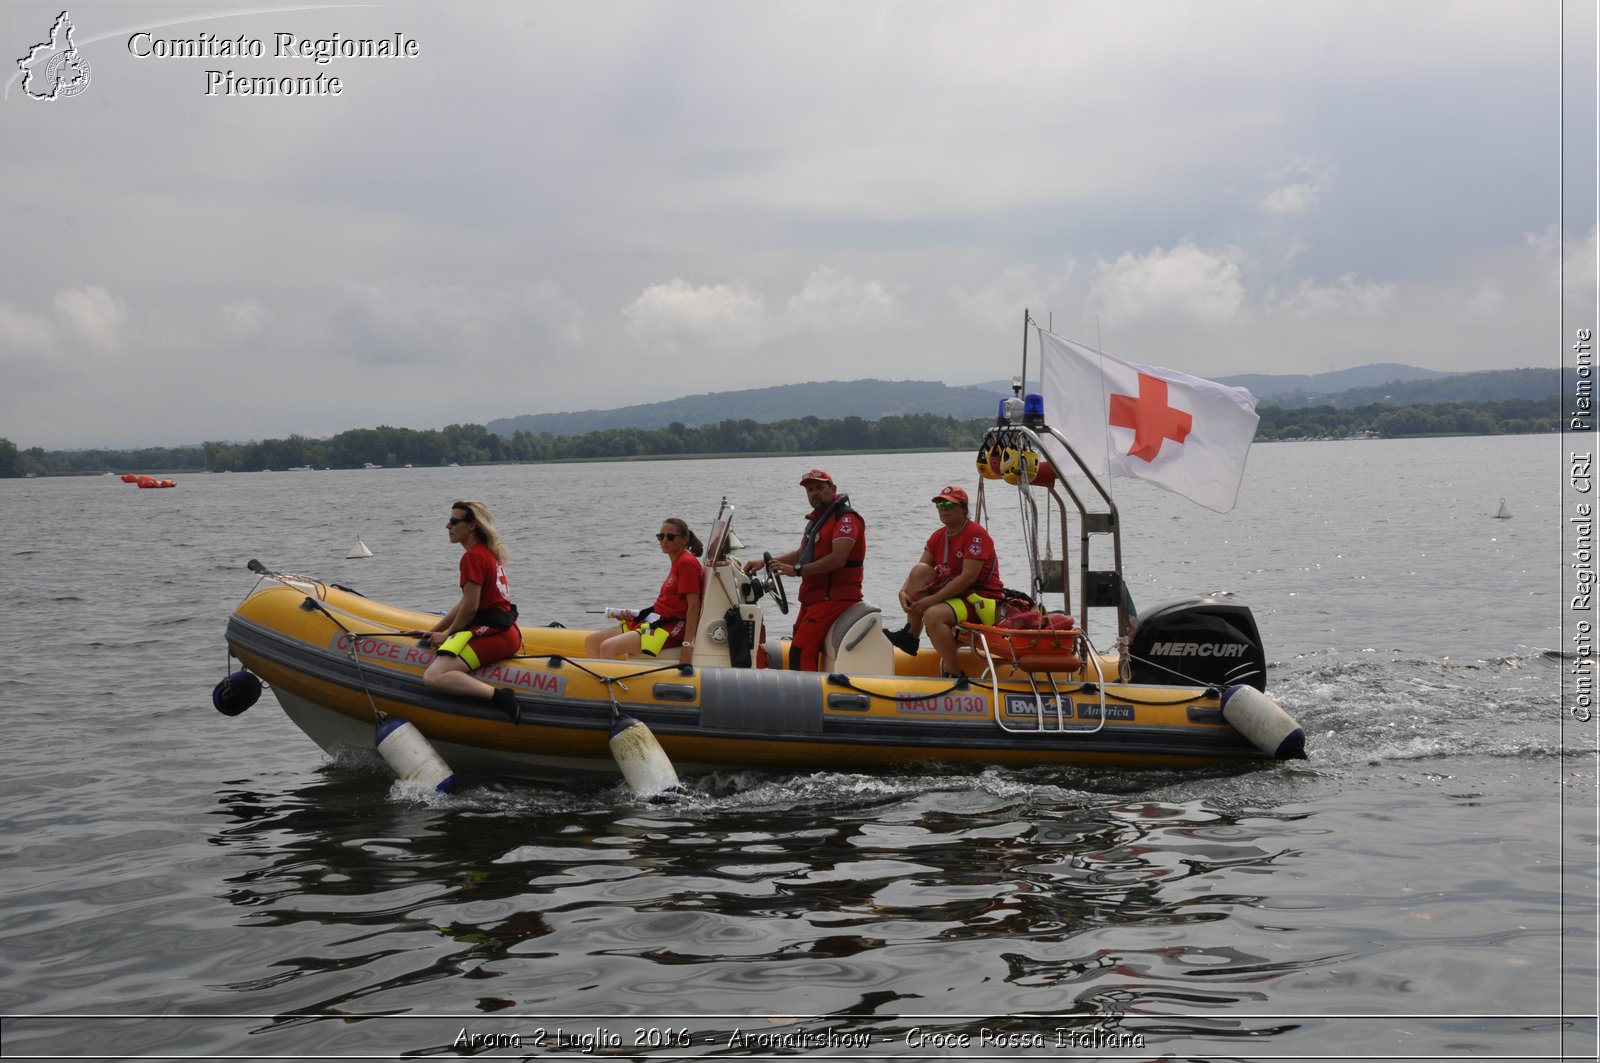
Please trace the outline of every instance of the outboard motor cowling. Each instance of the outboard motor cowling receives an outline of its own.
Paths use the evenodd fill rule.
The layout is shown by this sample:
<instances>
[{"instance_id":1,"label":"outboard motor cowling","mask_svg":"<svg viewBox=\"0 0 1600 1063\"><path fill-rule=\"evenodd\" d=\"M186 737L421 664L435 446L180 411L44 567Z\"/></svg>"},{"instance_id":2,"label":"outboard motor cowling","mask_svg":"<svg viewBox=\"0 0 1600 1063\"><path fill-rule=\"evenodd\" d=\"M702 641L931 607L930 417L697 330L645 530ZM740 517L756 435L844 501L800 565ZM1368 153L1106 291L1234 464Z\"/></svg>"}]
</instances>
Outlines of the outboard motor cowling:
<instances>
[{"instance_id":1,"label":"outboard motor cowling","mask_svg":"<svg viewBox=\"0 0 1600 1063\"><path fill-rule=\"evenodd\" d=\"M1129 648L1131 681L1168 684L1181 683L1221 687L1243 684L1265 690L1266 660L1257 627L1249 607L1208 597L1188 599L1166 604L1139 616Z\"/></svg>"}]
</instances>

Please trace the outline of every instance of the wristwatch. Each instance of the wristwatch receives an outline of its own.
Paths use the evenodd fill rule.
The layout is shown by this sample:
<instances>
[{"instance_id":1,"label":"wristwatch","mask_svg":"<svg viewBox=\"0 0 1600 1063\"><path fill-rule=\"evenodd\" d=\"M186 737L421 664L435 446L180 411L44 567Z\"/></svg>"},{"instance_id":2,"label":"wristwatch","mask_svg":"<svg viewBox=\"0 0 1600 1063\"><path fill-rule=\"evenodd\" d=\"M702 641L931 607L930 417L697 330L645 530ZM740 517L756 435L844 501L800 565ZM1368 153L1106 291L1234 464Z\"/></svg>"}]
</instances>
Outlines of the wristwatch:
<instances>
[{"instance_id":1,"label":"wristwatch","mask_svg":"<svg viewBox=\"0 0 1600 1063\"><path fill-rule=\"evenodd\" d=\"M802 573L803 565L797 564L794 569L795 574L796 578L802 578Z\"/></svg>"}]
</instances>

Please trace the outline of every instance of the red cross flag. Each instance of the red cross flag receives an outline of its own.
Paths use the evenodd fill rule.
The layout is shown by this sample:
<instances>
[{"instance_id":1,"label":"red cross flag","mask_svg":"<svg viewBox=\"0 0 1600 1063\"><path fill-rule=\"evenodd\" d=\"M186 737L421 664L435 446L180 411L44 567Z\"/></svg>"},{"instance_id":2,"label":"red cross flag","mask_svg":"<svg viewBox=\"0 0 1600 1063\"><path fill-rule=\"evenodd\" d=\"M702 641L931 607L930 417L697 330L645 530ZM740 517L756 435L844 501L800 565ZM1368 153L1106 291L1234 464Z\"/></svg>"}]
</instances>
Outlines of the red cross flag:
<instances>
[{"instance_id":1,"label":"red cross flag","mask_svg":"<svg viewBox=\"0 0 1600 1063\"><path fill-rule=\"evenodd\" d=\"M1095 475L1130 476L1146 480L1220 513L1233 510L1259 418L1255 411L1257 400L1249 391L1162 368L1126 362L1040 329L1043 358L1042 382L1047 422L1064 436ZM1071 461L1055 463L1057 469L1071 469Z\"/></svg>"}]
</instances>

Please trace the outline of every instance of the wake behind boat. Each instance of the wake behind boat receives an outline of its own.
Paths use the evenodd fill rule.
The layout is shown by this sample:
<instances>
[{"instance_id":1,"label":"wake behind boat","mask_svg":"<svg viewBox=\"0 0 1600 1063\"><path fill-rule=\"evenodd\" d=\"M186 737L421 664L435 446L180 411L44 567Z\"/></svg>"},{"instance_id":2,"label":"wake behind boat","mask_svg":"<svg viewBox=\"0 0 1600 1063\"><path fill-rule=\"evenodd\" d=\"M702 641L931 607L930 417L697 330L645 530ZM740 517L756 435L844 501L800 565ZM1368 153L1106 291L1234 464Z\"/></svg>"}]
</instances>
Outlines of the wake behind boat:
<instances>
[{"instance_id":1,"label":"wake behind boat","mask_svg":"<svg viewBox=\"0 0 1600 1063\"><path fill-rule=\"evenodd\" d=\"M728 768L870 771L924 764L1174 768L1304 757L1304 730L1264 692L1267 661L1249 608L1209 597L1175 602L1136 617L1123 585L1120 521L1110 496L1064 435L1046 424L1040 396L1021 397L1020 381L978 451L977 515L982 518L986 488L1015 489L1022 507L1030 592L1010 592L1005 617L993 626L961 625L961 678L946 678L932 649L909 655L889 643L878 607L862 601L832 624L818 671L791 670L788 641L766 636L767 608L789 609L783 581L770 564L748 576L738 558L732 504L723 499L704 552L705 587L693 665L678 665L676 650L622 661L584 658L585 629L524 626L521 654L475 672L483 681L515 691L519 720L514 722L488 702L439 695L421 683L434 652L399 632L427 628L436 616L369 599L312 577L274 573L252 561L261 578L230 618L226 636L233 655L269 685L288 717L327 752L372 748L377 723L406 720L458 774L559 781L617 774L612 737L620 721L640 721L680 772ZM1081 491L1056 470L1070 460L1089 487ZM1116 618L1104 639L1090 623L1108 612ZM1040 541L1042 527L1059 529L1059 552ZM217 705L230 715L243 710L242 698ZM1108 544L1109 567L1090 565ZM1077 558L1076 595L1066 559Z\"/></svg>"}]
</instances>

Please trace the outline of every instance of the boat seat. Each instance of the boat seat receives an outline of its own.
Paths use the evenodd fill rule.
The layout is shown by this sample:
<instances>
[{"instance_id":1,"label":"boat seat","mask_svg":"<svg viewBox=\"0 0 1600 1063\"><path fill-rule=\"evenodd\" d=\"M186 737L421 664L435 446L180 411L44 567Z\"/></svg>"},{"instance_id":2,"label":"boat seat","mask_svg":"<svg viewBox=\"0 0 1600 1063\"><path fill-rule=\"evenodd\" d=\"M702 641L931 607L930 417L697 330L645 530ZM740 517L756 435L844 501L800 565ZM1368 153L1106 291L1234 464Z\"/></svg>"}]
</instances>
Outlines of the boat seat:
<instances>
[{"instance_id":1,"label":"boat seat","mask_svg":"<svg viewBox=\"0 0 1600 1063\"><path fill-rule=\"evenodd\" d=\"M894 648L884 634L881 609L862 600L848 608L830 627L822 648L820 667L825 671L864 675L893 675L895 671Z\"/></svg>"}]
</instances>

